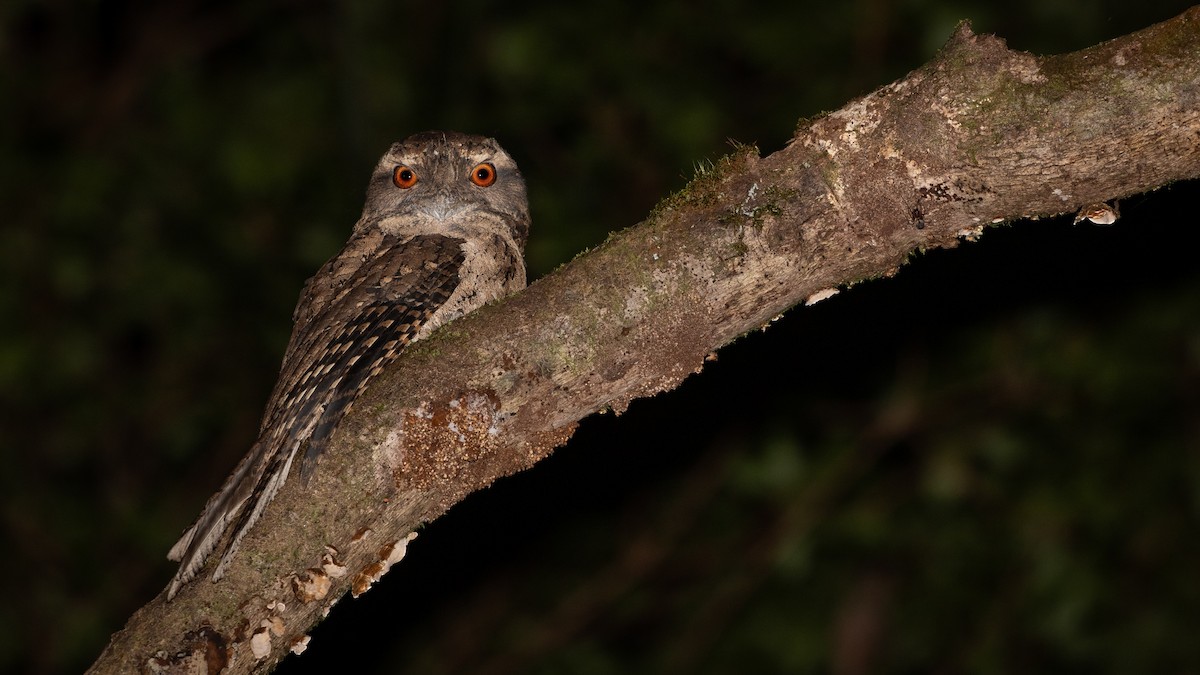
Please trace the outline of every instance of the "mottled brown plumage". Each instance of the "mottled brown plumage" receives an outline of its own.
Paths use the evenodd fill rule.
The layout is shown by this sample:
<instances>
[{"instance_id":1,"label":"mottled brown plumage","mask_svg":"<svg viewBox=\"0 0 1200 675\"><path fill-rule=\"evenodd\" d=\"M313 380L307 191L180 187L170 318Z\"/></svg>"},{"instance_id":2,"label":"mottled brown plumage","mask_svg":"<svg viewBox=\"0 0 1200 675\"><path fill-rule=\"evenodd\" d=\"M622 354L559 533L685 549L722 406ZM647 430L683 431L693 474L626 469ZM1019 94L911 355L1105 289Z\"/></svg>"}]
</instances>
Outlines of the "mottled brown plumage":
<instances>
[{"instance_id":1,"label":"mottled brown plumage","mask_svg":"<svg viewBox=\"0 0 1200 675\"><path fill-rule=\"evenodd\" d=\"M198 573L213 549L222 548L212 579L220 579L241 540L288 477L301 449L300 474L306 483L335 428L369 381L410 344L440 325L525 286L523 251L529 228L529 213L523 180L513 160L492 139L447 132L425 132L393 145L380 161L369 184L364 211L345 247L307 282L294 314L294 328L277 382L264 413L258 440L168 555L181 564L168 590L169 598Z\"/></svg>"}]
</instances>

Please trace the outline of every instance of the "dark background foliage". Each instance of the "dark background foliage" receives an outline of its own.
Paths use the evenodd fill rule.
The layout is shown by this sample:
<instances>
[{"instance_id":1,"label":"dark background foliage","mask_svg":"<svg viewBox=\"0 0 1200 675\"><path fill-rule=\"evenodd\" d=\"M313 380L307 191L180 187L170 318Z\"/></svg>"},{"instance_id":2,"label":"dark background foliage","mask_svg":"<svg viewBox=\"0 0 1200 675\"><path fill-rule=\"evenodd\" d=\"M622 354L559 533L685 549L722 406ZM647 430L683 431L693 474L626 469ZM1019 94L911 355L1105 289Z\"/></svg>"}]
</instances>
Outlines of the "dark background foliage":
<instances>
[{"instance_id":1,"label":"dark background foliage","mask_svg":"<svg viewBox=\"0 0 1200 675\"><path fill-rule=\"evenodd\" d=\"M163 555L250 443L277 367L300 285L347 237L374 161L389 142L429 127L493 134L516 156L529 182L535 225L528 256L533 279L640 218L733 140L778 150L801 117L832 109L928 61L960 18L1037 54L1072 51L1173 16L1186 6L1170 2L859 0L843 3L488 3L22 1L0 6L0 317L0 438L5 610L0 611L0 671L79 672L128 616L164 586L173 569ZM284 673L323 672L361 661L366 672L614 673L707 672L1182 672L1200 669L1200 279L1194 183L1127 199L1115 227L1073 226L1068 217L993 228L978 244L916 257L897 279L863 284L740 340L679 390L585 422L573 442L536 468L475 495L421 532L407 559L364 599L343 602Z\"/></svg>"}]
</instances>

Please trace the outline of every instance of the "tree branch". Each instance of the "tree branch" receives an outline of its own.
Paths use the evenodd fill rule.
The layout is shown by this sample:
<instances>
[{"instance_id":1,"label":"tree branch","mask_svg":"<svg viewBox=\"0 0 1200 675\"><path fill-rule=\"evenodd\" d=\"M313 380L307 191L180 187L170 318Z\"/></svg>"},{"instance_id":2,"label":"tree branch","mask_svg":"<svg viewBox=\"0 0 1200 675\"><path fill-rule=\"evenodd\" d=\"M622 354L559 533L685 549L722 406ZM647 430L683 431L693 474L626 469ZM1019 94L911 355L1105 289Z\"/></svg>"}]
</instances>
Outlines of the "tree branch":
<instances>
[{"instance_id":1,"label":"tree branch","mask_svg":"<svg viewBox=\"0 0 1200 675\"><path fill-rule=\"evenodd\" d=\"M455 322L416 346L378 379L344 420L308 488L290 480L241 547L223 582L194 581L170 604L162 594L137 612L91 668L94 673L181 669L190 665L236 673L268 669L279 661L347 590L360 594L402 555L411 533L471 492L541 460L570 437L578 420L601 410L623 411L632 399L671 389L703 366L706 355L792 306L823 299L845 285L895 274L912 252L974 240L988 224L1076 212L1083 208L1200 175L1200 7L1174 19L1078 53L1044 58L1010 50L996 37L974 35L965 23L931 63L835 112L801 124L787 148L761 159L754 148L739 148L659 205L648 218L510 299Z\"/></svg>"}]
</instances>

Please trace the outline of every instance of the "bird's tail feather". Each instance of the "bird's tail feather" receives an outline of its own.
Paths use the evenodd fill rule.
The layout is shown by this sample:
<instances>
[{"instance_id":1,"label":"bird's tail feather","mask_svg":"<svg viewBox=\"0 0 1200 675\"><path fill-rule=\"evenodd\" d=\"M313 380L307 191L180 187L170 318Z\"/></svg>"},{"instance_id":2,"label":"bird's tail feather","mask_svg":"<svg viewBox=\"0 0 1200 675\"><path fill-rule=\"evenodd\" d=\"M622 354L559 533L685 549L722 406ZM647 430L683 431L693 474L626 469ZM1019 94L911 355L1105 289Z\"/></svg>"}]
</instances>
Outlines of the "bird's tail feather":
<instances>
[{"instance_id":1,"label":"bird's tail feather","mask_svg":"<svg viewBox=\"0 0 1200 675\"><path fill-rule=\"evenodd\" d=\"M262 468L257 453L252 451L246 456L226 481L221 490L210 498L197 521L185 532L170 550L167 557L181 563L168 588L168 599L174 598L180 588L195 577L209 555L217 546L228 524L241 510L262 475Z\"/></svg>"},{"instance_id":2,"label":"bird's tail feather","mask_svg":"<svg viewBox=\"0 0 1200 675\"><path fill-rule=\"evenodd\" d=\"M281 467L277 466L278 459L270 463L266 471L262 472L249 495L249 508L243 511L229 541L213 574L212 580L217 581L223 577L226 567L232 559L242 539L252 526L257 522L266 506L270 503L288 476L292 462L296 454L297 447L293 447L286 455Z\"/></svg>"}]
</instances>

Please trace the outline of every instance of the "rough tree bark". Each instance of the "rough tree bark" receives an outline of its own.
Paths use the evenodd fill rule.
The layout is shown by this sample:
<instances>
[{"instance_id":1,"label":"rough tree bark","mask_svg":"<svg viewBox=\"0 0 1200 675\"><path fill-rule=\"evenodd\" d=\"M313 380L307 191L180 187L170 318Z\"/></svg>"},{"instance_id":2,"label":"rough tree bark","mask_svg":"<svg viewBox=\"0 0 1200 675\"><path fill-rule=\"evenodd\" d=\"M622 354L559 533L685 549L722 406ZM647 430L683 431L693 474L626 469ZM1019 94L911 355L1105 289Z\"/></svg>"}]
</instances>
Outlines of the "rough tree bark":
<instances>
[{"instance_id":1,"label":"rough tree bark","mask_svg":"<svg viewBox=\"0 0 1200 675\"><path fill-rule=\"evenodd\" d=\"M1090 206L1200 175L1200 7L1175 19L1079 52L1048 58L1012 51L999 38L975 35L964 23L932 62L836 112L800 124L789 147L761 159L754 148L739 148L658 206L648 218L505 302L459 320L417 346L377 380L339 429L308 490L290 480L249 536L222 582L194 581L170 604L163 593L133 615L90 670L95 673L150 671L262 672L305 643L304 635L345 592L362 593L401 556L412 532L473 491L538 462L570 437L578 420L603 409L623 410L632 399L671 389L701 368L707 354L796 304L824 299L845 285L894 274L913 251L973 241L988 224L1077 212Z\"/></svg>"}]
</instances>

